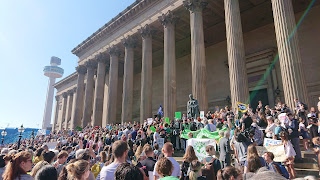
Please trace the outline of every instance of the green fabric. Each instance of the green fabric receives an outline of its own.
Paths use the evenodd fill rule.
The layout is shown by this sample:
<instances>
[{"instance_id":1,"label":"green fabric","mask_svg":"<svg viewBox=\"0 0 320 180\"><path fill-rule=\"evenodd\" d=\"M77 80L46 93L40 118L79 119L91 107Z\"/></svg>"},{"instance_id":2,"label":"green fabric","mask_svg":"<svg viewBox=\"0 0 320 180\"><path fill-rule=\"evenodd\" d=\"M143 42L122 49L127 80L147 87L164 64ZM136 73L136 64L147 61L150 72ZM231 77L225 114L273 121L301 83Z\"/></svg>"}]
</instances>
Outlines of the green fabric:
<instances>
[{"instance_id":1,"label":"green fabric","mask_svg":"<svg viewBox=\"0 0 320 180\"><path fill-rule=\"evenodd\" d=\"M185 130L189 130L190 128L189 129L189 124L185 123L182 124L182 125L184 129Z\"/></svg>"},{"instance_id":2,"label":"green fabric","mask_svg":"<svg viewBox=\"0 0 320 180\"><path fill-rule=\"evenodd\" d=\"M82 128L78 126L74 129L77 131L82 131Z\"/></svg>"},{"instance_id":3,"label":"green fabric","mask_svg":"<svg viewBox=\"0 0 320 180\"><path fill-rule=\"evenodd\" d=\"M159 179L162 180L178 180L180 179L174 176L167 176Z\"/></svg>"},{"instance_id":4,"label":"green fabric","mask_svg":"<svg viewBox=\"0 0 320 180\"><path fill-rule=\"evenodd\" d=\"M154 133L155 131L155 130L154 126L151 126L150 128Z\"/></svg>"},{"instance_id":5,"label":"green fabric","mask_svg":"<svg viewBox=\"0 0 320 180\"><path fill-rule=\"evenodd\" d=\"M181 138L187 139L191 139L188 137L188 133L190 132L193 133L193 138L204 139L214 139L218 140L220 138L219 133L219 131L226 131L227 129L228 128L224 128L220 130L214 131L216 132L211 132L208 130L204 128L201 129L196 131L192 131L188 129L187 130L183 130L182 135L181 133Z\"/></svg>"}]
</instances>

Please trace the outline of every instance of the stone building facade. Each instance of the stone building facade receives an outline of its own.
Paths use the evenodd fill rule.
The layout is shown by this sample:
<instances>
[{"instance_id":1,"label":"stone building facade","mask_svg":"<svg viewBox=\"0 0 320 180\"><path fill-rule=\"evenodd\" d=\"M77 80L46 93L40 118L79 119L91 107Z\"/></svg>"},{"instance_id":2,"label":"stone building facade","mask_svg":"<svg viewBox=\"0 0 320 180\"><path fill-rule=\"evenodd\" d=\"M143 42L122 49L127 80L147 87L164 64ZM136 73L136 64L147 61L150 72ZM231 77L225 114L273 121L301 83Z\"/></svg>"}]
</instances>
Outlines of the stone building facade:
<instances>
[{"instance_id":1,"label":"stone building facade","mask_svg":"<svg viewBox=\"0 0 320 180\"><path fill-rule=\"evenodd\" d=\"M135 2L73 49L72 53L79 57L78 65L75 72L54 85L57 91L54 123L53 130L70 129L87 125L104 126L109 123L118 123L132 121L143 121L157 113L160 104L164 109L164 116L173 119L175 111L186 112L186 103L191 92L199 102L200 110L207 111L215 111L215 106L222 107L226 105L235 107L236 101L249 103L254 107L259 99L272 106L278 101L284 102L290 107L294 107L294 97L314 107L320 94L320 53L318 46L320 39L320 10L319 1L305 0L153 0L140 0Z\"/></svg>"}]
</instances>

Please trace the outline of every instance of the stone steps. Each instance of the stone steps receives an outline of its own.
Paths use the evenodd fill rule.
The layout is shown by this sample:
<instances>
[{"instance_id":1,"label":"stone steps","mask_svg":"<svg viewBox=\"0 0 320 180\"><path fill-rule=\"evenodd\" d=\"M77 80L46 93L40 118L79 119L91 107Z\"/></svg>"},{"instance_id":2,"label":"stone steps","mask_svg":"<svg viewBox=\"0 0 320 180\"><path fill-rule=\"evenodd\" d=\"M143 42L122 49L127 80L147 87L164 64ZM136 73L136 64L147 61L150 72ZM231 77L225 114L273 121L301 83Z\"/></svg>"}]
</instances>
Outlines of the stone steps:
<instances>
[{"instance_id":1,"label":"stone steps","mask_svg":"<svg viewBox=\"0 0 320 180\"><path fill-rule=\"evenodd\" d=\"M314 176L319 178L319 170L317 169L309 169L299 168L295 168L296 172L299 177L302 177L310 175Z\"/></svg>"}]
</instances>

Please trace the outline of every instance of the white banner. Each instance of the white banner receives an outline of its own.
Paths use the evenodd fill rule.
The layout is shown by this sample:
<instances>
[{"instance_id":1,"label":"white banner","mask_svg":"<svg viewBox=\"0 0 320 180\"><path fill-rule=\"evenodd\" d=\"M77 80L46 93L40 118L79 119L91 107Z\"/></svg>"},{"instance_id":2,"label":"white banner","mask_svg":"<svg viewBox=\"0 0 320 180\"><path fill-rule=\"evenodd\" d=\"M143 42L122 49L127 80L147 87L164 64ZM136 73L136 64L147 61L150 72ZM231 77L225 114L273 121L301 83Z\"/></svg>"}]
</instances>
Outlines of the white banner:
<instances>
[{"instance_id":1,"label":"white banner","mask_svg":"<svg viewBox=\"0 0 320 180\"><path fill-rule=\"evenodd\" d=\"M276 140L268 138L264 138L264 141L263 146L266 147L270 145L279 145L283 142L280 140Z\"/></svg>"},{"instance_id":2,"label":"white banner","mask_svg":"<svg viewBox=\"0 0 320 180\"><path fill-rule=\"evenodd\" d=\"M186 147L190 146L188 145L193 146L195 153L199 160L199 161L203 161L201 160L206 156L206 152L205 149L207 145L212 145L215 149L216 145L216 142L212 139L200 139L192 138L188 140L187 141Z\"/></svg>"}]
</instances>

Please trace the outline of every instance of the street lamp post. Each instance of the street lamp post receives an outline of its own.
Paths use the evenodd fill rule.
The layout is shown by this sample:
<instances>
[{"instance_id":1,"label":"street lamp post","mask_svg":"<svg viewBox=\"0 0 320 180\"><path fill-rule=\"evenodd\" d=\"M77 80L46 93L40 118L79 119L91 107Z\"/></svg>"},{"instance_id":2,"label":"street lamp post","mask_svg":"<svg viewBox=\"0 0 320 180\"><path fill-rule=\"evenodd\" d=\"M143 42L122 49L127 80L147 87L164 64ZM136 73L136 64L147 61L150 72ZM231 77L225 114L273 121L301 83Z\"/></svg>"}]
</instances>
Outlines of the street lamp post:
<instances>
[{"instance_id":1,"label":"street lamp post","mask_svg":"<svg viewBox=\"0 0 320 180\"><path fill-rule=\"evenodd\" d=\"M4 138L7 134L7 133L4 129L1 133L2 137L2 144L4 144Z\"/></svg>"},{"instance_id":2,"label":"street lamp post","mask_svg":"<svg viewBox=\"0 0 320 180\"><path fill-rule=\"evenodd\" d=\"M20 133L18 143L18 150L20 146L21 141L20 143L22 135L22 134L25 130L25 129L22 124L20 128L18 128L18 132Z\"/></svg>"},{"instance_id":3,"label":"street lamp post","mask_svg":"<svg viewBox=\"0 0 320 180\"><path fill-rule=\"evenodd\" d=\"M31 133L32 141L32 147L34 143L34 131L33 128Z\"/></svg>"}]
</instances>

